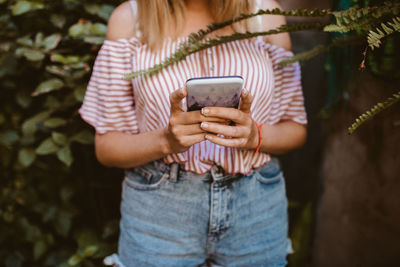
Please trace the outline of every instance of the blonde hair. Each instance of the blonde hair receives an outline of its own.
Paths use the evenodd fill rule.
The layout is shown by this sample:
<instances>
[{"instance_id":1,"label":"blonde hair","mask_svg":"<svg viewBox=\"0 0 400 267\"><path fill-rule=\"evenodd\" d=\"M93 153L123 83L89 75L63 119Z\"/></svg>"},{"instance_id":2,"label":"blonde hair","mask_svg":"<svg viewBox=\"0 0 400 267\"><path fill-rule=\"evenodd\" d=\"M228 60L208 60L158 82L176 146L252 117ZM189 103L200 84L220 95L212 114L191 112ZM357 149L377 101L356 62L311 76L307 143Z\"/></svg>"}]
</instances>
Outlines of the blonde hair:
<instances>
[{"instance_id":1,"label":"blonde hair","mask_svg":"<svg viewBox=\"0 0 400 267\"><path fill-rule=\"evenodd\" d=\"M152 49L156 49L160 47L166 37L170 37L175 40L182 31L186 18L186 7L185 0L137 0L138 8L138 26L141 33L140 37L142 42L148 44ZM211 14L216 22L221 22L232 19L239 16L243 13L250 13L254 11L255 4L255 0L208 0ZM245 20L232 25L234 32L243 32L252 30L254 23L250 20ZM171 29L174 29L174 32L167 32Z\"/></svg>"}]
</instances>

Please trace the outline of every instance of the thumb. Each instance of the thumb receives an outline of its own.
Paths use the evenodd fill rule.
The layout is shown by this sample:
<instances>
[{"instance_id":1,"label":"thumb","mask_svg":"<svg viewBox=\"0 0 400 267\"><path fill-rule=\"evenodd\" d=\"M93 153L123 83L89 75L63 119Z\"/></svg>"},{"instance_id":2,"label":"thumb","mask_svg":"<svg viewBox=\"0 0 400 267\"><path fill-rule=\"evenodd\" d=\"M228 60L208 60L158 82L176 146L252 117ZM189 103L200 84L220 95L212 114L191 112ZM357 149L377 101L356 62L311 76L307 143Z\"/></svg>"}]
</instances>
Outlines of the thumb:
<instances>
[{"instance_id":1,"label":"thumb","mask_svg":"<svg viewBox=\"0 0 400 267\"><path fill-rule=\"evenodd\" d=\"M243 89L241 94L241 98L240 107L239 109L244 112L249 113L250 111L253 100L253 97L251 96L249 91L245 89Z\"/></svg>"},{"instance_id":2,"label":"thumb","mask_svg":"<svg viewBox=\"0 0 400 267\"><path fill-rule=\"evenodd\" d=\"M187 93L187 92L186 88L181 88L174 91L170 94L170 100L171 108L170 112L171 114L179 112L183 112L183 110L181 106L181 102L184 97L186 97Z\"/></svg>"}]
</instances>

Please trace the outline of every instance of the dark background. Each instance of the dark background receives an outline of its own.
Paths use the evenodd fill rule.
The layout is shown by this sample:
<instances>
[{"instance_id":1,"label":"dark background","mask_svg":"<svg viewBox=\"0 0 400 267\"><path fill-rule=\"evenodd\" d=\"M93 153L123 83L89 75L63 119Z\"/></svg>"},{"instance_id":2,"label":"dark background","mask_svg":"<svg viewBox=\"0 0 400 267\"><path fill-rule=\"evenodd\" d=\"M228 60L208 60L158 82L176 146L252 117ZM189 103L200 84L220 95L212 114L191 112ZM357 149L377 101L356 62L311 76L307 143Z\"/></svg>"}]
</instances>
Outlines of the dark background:
<instances>
[{"instance_id":1,"label":"dark background","mask_svg":"<svg viewBox=\"0 0 400 267\"><path fill-rule=\"evenodd\" d=\"M100 266L103 257L116 251L122 170L102 167L95 159L93 148L93 129L82 121L77 113L90 75L92 64L104 37L106 21L111 11L120 1L103 0L7 1L0 1L0 266L12 267L27 266ZM281 157L285 176L289 200L290 234L295 251L289 258L290 266L350 266L398 266L400 227L400 190L398 145L400 140L400 107L396 104L361 127L352 136L346 133L355 118L378 102L384 100L399 88L398 70L399 52L387 45L373 52L374 58L363 72L358 70L365 46L339 48L302 62L303 87L309 123L307 143L303 148ZM300 52L330 41L333 35L319 31L292 33L293 51ZM309 8L337 8L340 4L359 5L368 1L280 0L284 9ZM289 23L307 22L317 20L306 18L288 18ZM399 37L391 38L394 49L399 46ZM387 50L393 51L390 60L384 57ZM328 18L322 18L320 22L327 22Z\"/></svg>"}]
</instances>

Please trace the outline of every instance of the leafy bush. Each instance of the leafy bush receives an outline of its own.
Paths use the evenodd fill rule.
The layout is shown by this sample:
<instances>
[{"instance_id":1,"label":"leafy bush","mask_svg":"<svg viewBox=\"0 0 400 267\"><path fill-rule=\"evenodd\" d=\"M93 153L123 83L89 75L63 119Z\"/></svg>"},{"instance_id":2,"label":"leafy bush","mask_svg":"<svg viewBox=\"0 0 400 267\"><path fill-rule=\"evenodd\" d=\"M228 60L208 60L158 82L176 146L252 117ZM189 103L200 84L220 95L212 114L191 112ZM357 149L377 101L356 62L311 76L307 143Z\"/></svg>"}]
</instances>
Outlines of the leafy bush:
<instances>
[{"instance_id":1,"label":"leafy bush","mask_svg":"<svg viewBox=\"0 0 400 267\"><path fill-rule=\"evenodd\" d=\"M10 1L0 0L0 103L0 265L8 267L27 266L97 266L98 259L115 250L118 226L115 221L104 222L111 218L117 218L119 192L110 191L109 183L120 183L118 179L113 181L104 177L112 175L122 177L117 170L105 170L95 162L93 152L93 130L79 119L77 111L82 101L94 59L105 35L107 19L118 1L41 0L23 1Z\"/></svg>"},{"instance_id":2,"label":"leafy bush","mask_svg":"<svg viewBox=\"0 0 400 267\"><path fill-rule=\"evenodd\" d=\"M81 120L77 112L83 98L95 57L103 41L106 30L106 22L112 10L122 1L100 0L51 0L0 0L0 97L1 101L0 112L0 186L0 265L8 267L31 266L99 266L101 258L116 250L118 227L118 210L120 193L117 189L122 175L119 170L104 169L95 161L93 145L93 130ZM397 17L399 11L398 0L395 5L387 1L383 6L337 12L326 10L301 10L285 12L279 10L259 11L275 14L306 16L321 16L332 13L337 20L335 24L326 26L325 30L344 32L368 26L370 28L378 22L374 21L387 13ZM301 262L310 244L311 204L306 204L293 230L294 244L297 250L303 249L291 261ZM399 31L398 17L379 25L368 32L368 41L371 48L380 46L382 38ZM310 51L298 55L293 60L304 59L331 48L355 40L343 38L335 41L326 47L317 47ZM321 29L322 24L311 24L285 26L262 34L315 28ZM360 123L400 99L398 94L359 119ZM191 36L188 46L200 40L206 32ZM209 44L194 47L197 49L218 44L210 39ZM234 35L233 38L249 38L245 35ZM181 59L177 57L169 60L168 64ZM229 41L231 37L225 37L219 41ZM221 25L211 25L210 31ZM112 175L119 178L111 180Z\"/></svg>"}]
</instances>

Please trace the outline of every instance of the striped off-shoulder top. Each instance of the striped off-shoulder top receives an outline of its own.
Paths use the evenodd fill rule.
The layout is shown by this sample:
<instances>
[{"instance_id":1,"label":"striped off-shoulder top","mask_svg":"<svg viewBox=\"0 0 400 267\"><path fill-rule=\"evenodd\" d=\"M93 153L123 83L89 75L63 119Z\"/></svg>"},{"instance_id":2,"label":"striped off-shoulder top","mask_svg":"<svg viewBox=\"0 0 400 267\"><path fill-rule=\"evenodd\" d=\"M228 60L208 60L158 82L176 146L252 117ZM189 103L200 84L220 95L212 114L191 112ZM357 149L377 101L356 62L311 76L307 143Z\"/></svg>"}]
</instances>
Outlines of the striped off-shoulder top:
<instances>
[{"instance_id":1,"label":"striped off-shoulder top","mask_svg":"<svg viewBox=\"0 0 400 267\"><path fill-rule=\"evenodd\" d=\"M186 80L195 77L240 75L244 78L244 86L254 98L251 109L253 120L265 124L275 124L284 120L291 120L301 124L307 124L307 120L302 91L300 66L297 62L282 68L277 65L282 59L292 56L291 52L265 42L262 38L239 40L216 46L191 55L178 63L164 69L156 75L139 77L132 80L122 80L124 75L133 71L146 69L162 61L173 53L187 38L167 39L159 51L154 52L145 44L141 43L137 37L121 39L115 41L105 40L97 56L83 103L79 111L82 118L96 129L97 133L102 134L112 131L119 131L131 134L149 132L168 125L170 112L169 94L175 90L184 86ZM166 164L176 162L184 166L185 170L197 173L205 173L216 163L228 173L239 173L248 174L252 168L260 167L271 160L270 154L255 151L225 147L213 144L207 140L193 145L187 152L167 155L163 160Z\"/></svg>"}]
</instances>

